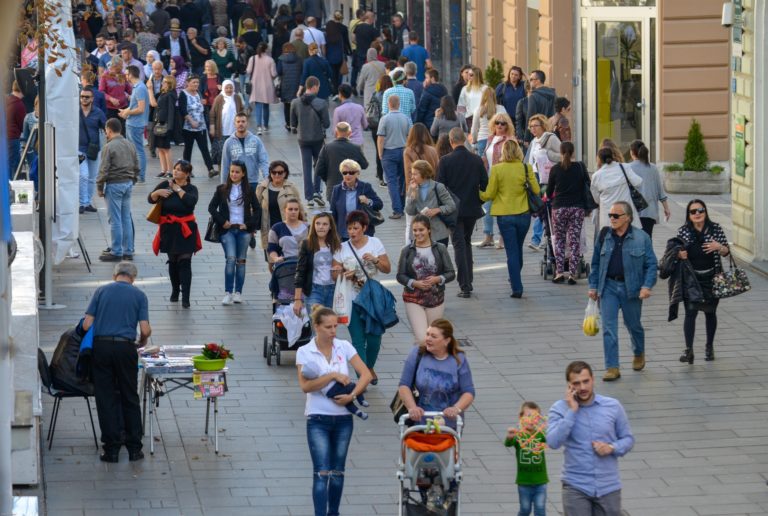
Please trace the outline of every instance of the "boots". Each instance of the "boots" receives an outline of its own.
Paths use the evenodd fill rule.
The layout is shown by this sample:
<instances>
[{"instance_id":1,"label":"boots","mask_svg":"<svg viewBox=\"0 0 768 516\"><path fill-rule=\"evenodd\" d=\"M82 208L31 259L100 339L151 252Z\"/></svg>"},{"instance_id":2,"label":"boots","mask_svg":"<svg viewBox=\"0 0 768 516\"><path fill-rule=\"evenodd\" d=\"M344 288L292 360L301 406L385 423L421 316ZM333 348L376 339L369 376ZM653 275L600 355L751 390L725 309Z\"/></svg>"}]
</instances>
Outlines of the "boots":
<instances>
[{"instance_id":1,"label":"boots","mask_svg":"<svg viewBox=\"0 0 768 516\"><path fill-rule=\"evenodd\" d=\"M191 266L191 259L184 259L179 261L177 265L182 299L182 308L190 308L190 291L192 275Z\"/></svg>"},{"instance_id":2,"label":"boots","mask_svg":"<svg viewBox=\"0 0 768 516\"><path fill-rule=\"evenodd\" d=\"M713 343L708 343L706 344L705 353L705 361L714 361L715 357L713 347Z\"/></svg>"},{"instance_id":3,"label":"boots","mask_svg":"<svg viewBox=\"0 0 768 516\"><path fill-rule=\"evenodd\" d=\"M679 357L680 362L684 363L693 364L694 362L694 355L692 347L686 347L686 348L683 354Z\"/></svg>"},{"instance_id":4,"label":"boots","mask_svg":"<svg viewBox=\"0 0 768 516\"><path fill-rule=\"evenodd\" d=\"M178 263L168 260L168 271L171 283L172 288L172 292L169 299L170 302L178 302L179 298L180 288L180 284L178 267Z\"/></svg>"}]
</instances>

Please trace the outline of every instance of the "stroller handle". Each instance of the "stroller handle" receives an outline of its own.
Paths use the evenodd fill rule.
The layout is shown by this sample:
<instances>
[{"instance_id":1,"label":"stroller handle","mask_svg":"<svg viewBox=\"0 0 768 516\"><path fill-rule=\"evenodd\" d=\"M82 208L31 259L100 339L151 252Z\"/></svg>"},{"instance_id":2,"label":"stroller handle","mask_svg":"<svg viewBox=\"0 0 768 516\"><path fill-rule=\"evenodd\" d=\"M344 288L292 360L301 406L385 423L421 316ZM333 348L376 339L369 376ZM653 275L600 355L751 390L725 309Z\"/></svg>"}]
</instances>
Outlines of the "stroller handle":
<instances>
[{"instance_id":1,"label":"stroller handle","mask_svg":"<svg viewBox=\"0 0 768 516\"><path fill-rule=\"evenodd\" d=\"M447 418L442 411L424 411L424 417L434 417L439 416ZM455 419L457 424L456 431L460 436L462 431L463 425L463 419L461 415L457 415ZM401 431L405 430L406 423L409 419L408 413L401 415L398 425L401 427Z\"/></svg>"}]
</instances>

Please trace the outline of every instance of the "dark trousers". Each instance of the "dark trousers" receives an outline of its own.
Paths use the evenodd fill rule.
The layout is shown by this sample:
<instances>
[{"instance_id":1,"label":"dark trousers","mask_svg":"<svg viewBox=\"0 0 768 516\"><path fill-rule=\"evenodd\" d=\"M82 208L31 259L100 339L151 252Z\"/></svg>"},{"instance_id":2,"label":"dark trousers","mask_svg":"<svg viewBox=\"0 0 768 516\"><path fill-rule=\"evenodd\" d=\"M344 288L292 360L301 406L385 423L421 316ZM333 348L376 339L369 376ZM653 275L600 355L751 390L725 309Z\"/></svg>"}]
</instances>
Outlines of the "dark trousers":
<instances>
[{"instance_id":1,"label":"dark trousers","mask_svg":"<svg viewBox=\"0 0 768 516\"><path fill-rule=\"evenodd\" d=\"M125 124L125 120L119 117L118 112L120 111L117 109L107 108L106 117L107 119L114 118L120 121L121 127L121 135L125 137L126 133Z\"/></svg>"},{"instance_id":2,"label":"dark trousers","mask_svg":"<svg viewBox=\"0 0 768 516\"><path fill-rule=\"evenodd\" d=\"M182 131L184 143L183 159L189 161L191 160L193 145L196 141L202 155L206 166L209 171L213 168L213 165L209 150L207 134L207 131L194 131L184 130Z\"/></svg>"},{"instance_id":3,"label":"dark trousers","mask_svg":"<svg viewBox=\"0 0 768 516\"><path fill-rule=\"evenodd\" d=\"M290 127L290 108L291 104L289 101L288 103L284 102L283 105L285 123L286 127Z\"/></svg>"},{"instance_id":4,"label":"dark trousers","mask_svg":"<svg viewBox=\"0 0 768 516\"><path fill-rule=\"evenodd\" d=\"M457 273L457 277L459 286L462 291L471 291L473 280L473 260L471 240L477 218L473 217L458 217L456 225L452 232L451 237L453 244Z\"/></svg>"},{"instance_id":5,"label":"dark trousers","mask_svg":"<svg viewBox=\"0 0 768 516\"><path fill-rule=\"evenodd\" d=\"M352 67L350 84L352 85L353 89L356 89L357 79L362 67L365 63L366 59L366 55L367 49L362 52L364 53L355 52L352 57Z\"/></svg>"},{"instance_id":6,"label":"dark trousers","mask_svg":"<svg viewBox=\"0 0 768 516\"><path fill-rule=\"evenodd\" d=\"M94 340L93 353L93 373L95 397L104 450L108 454L118 453L123 442L121 434L125 433L125 445L129 452L138 451L142 449L142 427L140 401L138 391L137 371L138 355L134 342L105 340L98 337Z\"/></svg>"},{"instance_id":7,"label":"dark trousers","mask_svg":"<svg viewBox=\"0 0 768 516\"><path fill-rule=\"evenodd\" d=\"M384 178L382 162L377 149L378 141L377 131L377 127L371 127L370 130L373 140L376 158L376 176L380 181Z\"/></svg>"},{"instance_id":8,"label":"dark trousers","mask_svg":"<svg viewBox=\"0 0 768 516\"><path fill-rule=\"evenodd\" d=\"M331 64L332 75L331 79L332 85L332 92L334 95L338 94L338 88L341 83L341 79L342 77L340 72L342 64L341 62L337 64Z\"/></svg>"},{"instance_id":9,"label":"dark trousers","mask_svg":"<svg viewBox=\"0 0 768 516\"><path fill-rule=\"evenodd\" d=\"M642 217L640 219L643 231L647 233L649 237L652 237L654 226L656 224L655 219L646 217Z\"/></svg>"}]
</instances>

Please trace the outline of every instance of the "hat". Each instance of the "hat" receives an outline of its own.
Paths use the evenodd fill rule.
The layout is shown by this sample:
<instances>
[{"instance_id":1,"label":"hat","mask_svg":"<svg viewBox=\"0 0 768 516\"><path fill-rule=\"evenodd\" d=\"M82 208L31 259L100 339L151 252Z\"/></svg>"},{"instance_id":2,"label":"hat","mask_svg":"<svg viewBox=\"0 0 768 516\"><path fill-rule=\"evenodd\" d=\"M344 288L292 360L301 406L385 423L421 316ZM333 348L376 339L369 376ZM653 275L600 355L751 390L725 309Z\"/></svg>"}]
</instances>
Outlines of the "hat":
<instances>
[{"instance_id":1,"label":"hat","mask_svg":"<svg viewBox=\"0 0 768 516\"><path fill-rule=\"evenodd\" d=\"M178 19L172 19L170 22L170 30L173 31L179 31L181 30L180 23Z\"/></svg>"}]
</instances>

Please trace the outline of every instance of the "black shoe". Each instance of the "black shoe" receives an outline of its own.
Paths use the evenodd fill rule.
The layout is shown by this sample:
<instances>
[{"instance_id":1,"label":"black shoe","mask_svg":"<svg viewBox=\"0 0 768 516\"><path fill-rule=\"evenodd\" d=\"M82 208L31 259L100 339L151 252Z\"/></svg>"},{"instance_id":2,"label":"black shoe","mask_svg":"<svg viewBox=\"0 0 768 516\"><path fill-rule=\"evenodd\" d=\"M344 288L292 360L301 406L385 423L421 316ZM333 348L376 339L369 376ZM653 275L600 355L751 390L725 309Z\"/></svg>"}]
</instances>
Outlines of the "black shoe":
<instances>
[{"instance_id":1,"label":"black shoe","mask_svg":"<svg viewBox=\"0 0 768 516\"><path fill-rule=\"evenodd\" d=\"M160 172L160 173L155 176L155 177L159 178L163 178L166 177L167 173L165 172Z\"/></svg>"},{"instance_id":2,"label":"black shoe","mask_svg":"<svg viewBox=\"0 0 768 516\"><path fill-rule=\"evenodd\" d=\"M94 213L98 212L98 210L94 207L91 205L87 205L89 206L85 206L84 211Z\"/></svg>"},{"instance_id":3,"label":"black shoe","mask_svg":"<svg viewBox=\"0 0 768 516\"><path fill-rule=\"evenodd\" d=\"M107 452L100 454L100 461L110 463L118 463L119 459L119 455L116 453L105 453Z\"/></svg>"},{"instance_id":4,"label":"black shoe","mask_svg":"<svg viewBox=\"0 0 768 516\"><path fill-rule=\"evenodd\" d=\"M255 249L256 247L256 241L255 236L252 236L250 242L249 241L249 246L251 249Z\"/></svg>"},{"instance_id":5,"label":"black shoe","mask_svg":"<svg viewBox=\"0 0 768 516\"><path fill-rule=\"evenodd\" d=\"M144 459L145 455L144 455L143 451L139 450L135 451L133 451L129 452L129 461L133 462L136 461Z\"/></svg>"},{"instance_id":6,"label":"black shoe","mask_svg":"<svg viewBox=\"0 0 768 516\"><path fill-rule=\"evenodd\" d=\"M105 249L101 252L102 255L111 254L111 247L109 247Z\"/></svg>"},{"instance_id":7,"label":"black shoe","mask_svg":"<svg viewBox=\"0 0 768 516\"><path fill-rule=\"evenodd\" d=\"M109 253L106 254L101 254L103 255L99 256L99 260L105 262L118 262L123 260L123 257Z\"/></svg>"},{"instance_id":8,"label":"black shoe","mask_svg":"<svg viewBox=\"0 0 768 516\"><path fill-rule=\"evenodd\" d=\"M172 293L169 298L169 302L174 302L174 303L179 301L179 295L180 293L177 289L176 291L172 291Z\"/></svg>"},{"instance_id":9,"label":"black shoe","mask_svg":"<svg viewBox=\"0 0 768 516\"><path fill-rule=\"evenodd\" d=\"M215 177L218 175L219 175L214 169L210 169L208 172L208 177L211 178Z\"/></svg>"},{"instance_id":10,"label":"black shoe","mask_svg":"<svg viewBox=\"0 0 768 516\"><path fill-rule=\"evenodd\" d=\"M573 275L570 275L567 281L569 285L575 285L578 283Z\"/></svg>"},{"instance_id":11,"label":"black shoe","mask_svg":"<svg viewBox=\"0 0 768 516\"><path fill-rule=\"evenodd\" d=\"M715 357L714 353L713 346L707 346L705 350L705 361L714 361Z\"/></svg>"},{"instance_id":12,"label":"black shoe","mask_svg":"<svg viewBox=\"0 0 768 516\"><path fill-rule=\"evenodd\" d=\"M124 254L123 256L123 260L129 261L133 261L133 255L131 254Z\"/></svg>"},{"instance_id":13,"label":"black shoe","mask_svg":"<svg viewBox=\"0 0 768 516\"><path fill-rule=\"evenodd\" d=\"M692 350L693 349L686 349L683 353L679 358L680 362L684 363L693 364L694 362L694 354Z\"/></svg>"},{"instance_id":14,"label":"black shoe","mask_svg":"<svg viewBox=\"0 0 768 516\"><path fill-rule=\"evenodd\" d=\"M80 206L79 209L79 214L83 214L85 212L85 208L84 206Z\"/></svg>"},{"instance_id":15,"label":"black shoe","mask_svg":"<svg viewBox=\"0 0 768 516\"><path fill-rule=\"evenodd\" d=\"M457 297L462 298L469 298L471 297L471 293L468 291L466 290L462 290L458 292Z\"/></svg>"},{"instance_id":16,"label":"black shoe","mask_svg":"<svg viewBox=\"0 0 768 516\"><path fill-rule=\"evenodd\" d=\"M191 305L190 304L189 300L185 300L187 301L182 301L182 308L187 309L189 309Z\"/></svg>"},{"instance_id":17,"label":"black shoe","mask_svg":"<svg viewBox=\"0 0 768 516\"><path fill-rule=\"evenodd\" d=\"M566 280L565 275L561 274L558 274L560 275L556 275L553 279L552 282L556 284L564 283Z\"/></svg>"},{"instance_id":18,"label":"black shoe","mask_svg":"<svg viewBox=\"0 0 768 516\"><path fill-rule=\"evenodd\" d=\"M522 298L522 292L514 292L509 296L512 298L518 298L516 299Z\"/></svg>"}]
</instances>

